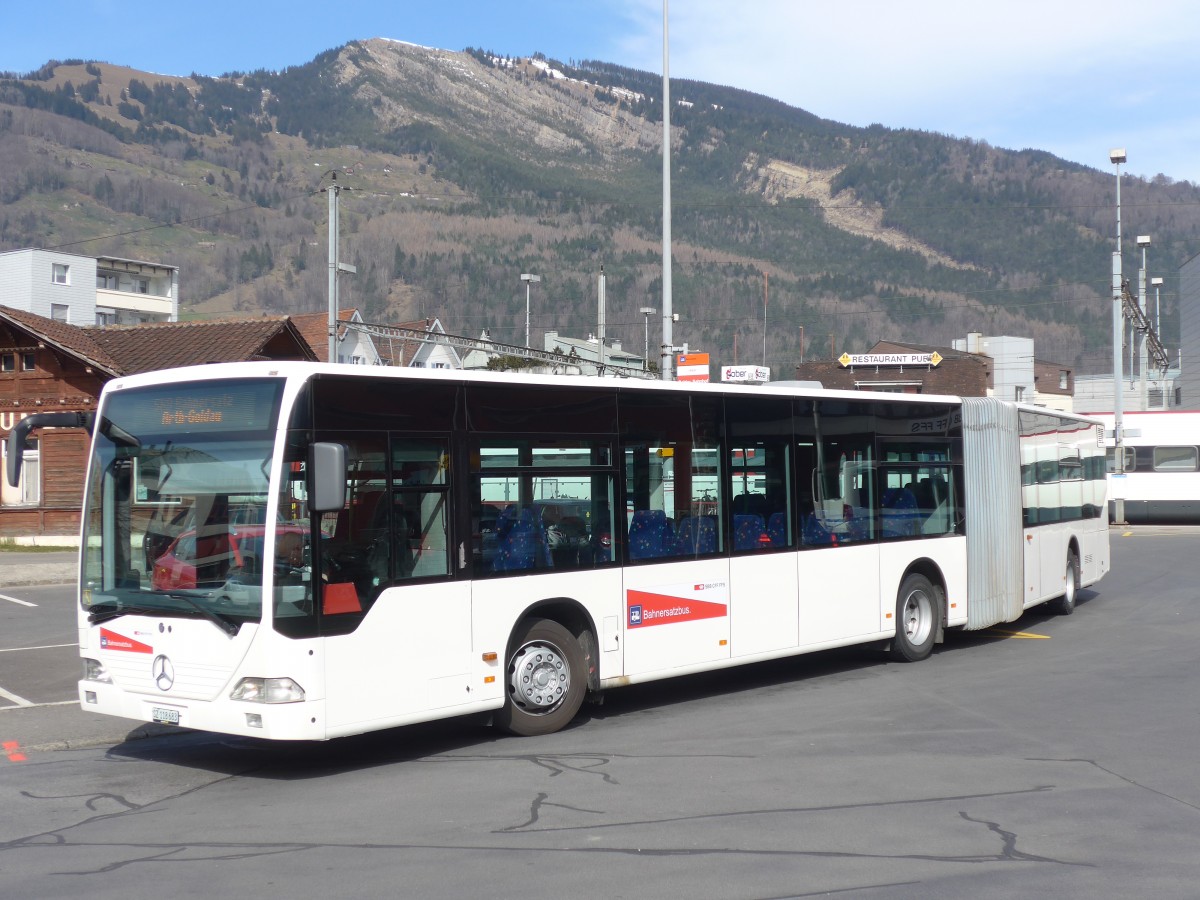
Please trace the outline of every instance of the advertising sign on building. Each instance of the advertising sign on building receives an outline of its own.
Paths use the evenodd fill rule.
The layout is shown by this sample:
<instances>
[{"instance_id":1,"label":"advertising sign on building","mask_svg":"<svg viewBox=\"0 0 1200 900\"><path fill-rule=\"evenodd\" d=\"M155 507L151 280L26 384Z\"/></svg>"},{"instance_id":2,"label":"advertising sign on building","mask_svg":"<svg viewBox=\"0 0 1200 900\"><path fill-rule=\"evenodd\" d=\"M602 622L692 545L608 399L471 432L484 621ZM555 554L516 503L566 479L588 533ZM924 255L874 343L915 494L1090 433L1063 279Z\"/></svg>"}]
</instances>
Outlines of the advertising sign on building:
<instances>
[{"instance_id":1,"label":"advertising sign on building","mask_svg":"<svg viewBox=\"0 0 1200 900\"><path fill-rule=\"evenodd\" d=\"M682 353L677 356L676 380L690 382L710 382L709 366L710 362L708 353Z\"/></svg>"},{"instance_id":2,"label":"advertising sign on building","mask_svg":"<svg viewBox=\"0 0 1200 900\"><path fill-rule=\"evenodd\" d=\"M721 382L754 383L758 384L770 382L770 367L751 365L733 365L721 367Z\"/></svg>"},{"instance_id":3,"label":"advertising sign on building","mask_svg":"<svg viewBox=\"0 0 1200 900\"><path fill-rule=\"evenodd\" d=\"M935 351L931 353L862 354L843 353L837 361L844 367L865 366L936 366L944 359L939 353Z\"/></svg>"}]
</instances>

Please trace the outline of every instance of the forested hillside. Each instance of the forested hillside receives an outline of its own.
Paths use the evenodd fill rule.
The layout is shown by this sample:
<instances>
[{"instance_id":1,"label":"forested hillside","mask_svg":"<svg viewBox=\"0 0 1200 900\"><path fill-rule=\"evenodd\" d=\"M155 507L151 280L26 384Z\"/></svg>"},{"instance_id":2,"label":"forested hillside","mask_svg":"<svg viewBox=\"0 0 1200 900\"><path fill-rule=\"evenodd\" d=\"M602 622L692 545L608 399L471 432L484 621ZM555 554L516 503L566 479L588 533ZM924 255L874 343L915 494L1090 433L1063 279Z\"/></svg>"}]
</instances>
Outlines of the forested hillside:
<instances>
[{"instance_id":1,"label":"forested hillside","mask_svg":"<svg viewBox=\"0 0 1200 900\"><path fill-rule=\"evenodd\" d=\"M640 352L645 321L638 308L661 306L661 84L658 76L602 63L504 59L477 49L456 53L373 39L350 44L283 71L180 77L149 75L105 62L51 62L37 72L0 76L0 250L37 246L164 261L180 266L183 307L194 315L318 310L326 304L326 196L322 191L334 170L342 187L342 256L359 270L342 283L343 304L358 306L369 321L399 321L437 314L449 331L523 342L525 297L520 272L540 273L532 301L535 339L548 329L583 336L595 329L597 273L607 273L608 332ZM672 83L675 338L725 361L762 362L765 307L768 363L784 378L803 352L806 359L864 349L879 339L946 344L970 330L1035 337L1038 356L1095 372L1111 365L1109 277L1114 231L1114 175L1030 150L1014 152L928 132L844 126L747 91L690 81ZM1152 273L1166 277L1166 343L1174 341L1175 269L1200 249L1200 188L1161 176L1150 182L1128 177L1122 191L1126 235L1152 234ZM1130 238L1125 271L1138 266Z\"/></svg>"}]
</instances>

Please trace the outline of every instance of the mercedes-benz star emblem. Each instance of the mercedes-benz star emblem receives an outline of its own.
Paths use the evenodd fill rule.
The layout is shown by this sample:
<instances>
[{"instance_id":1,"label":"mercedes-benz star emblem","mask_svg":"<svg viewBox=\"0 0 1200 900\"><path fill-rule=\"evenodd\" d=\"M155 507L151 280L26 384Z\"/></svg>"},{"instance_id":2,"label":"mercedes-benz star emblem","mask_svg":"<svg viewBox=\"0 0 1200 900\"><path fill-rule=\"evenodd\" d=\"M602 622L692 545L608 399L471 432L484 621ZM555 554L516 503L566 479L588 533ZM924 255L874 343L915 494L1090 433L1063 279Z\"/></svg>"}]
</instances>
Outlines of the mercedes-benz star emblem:
<instances>
[{"instance_id":1,"label":"mercedes-benz star emblem","mask_svg":"<svg viewBox=\"0 0 1200 900\"><path fill-rule=\"evenodd\" d=\"M153 660L152 669L152 676L157 687L163 691L168 691L173 686L174 680L174 667L166 655L159 655Z\"/></svg>"}]
</instances>

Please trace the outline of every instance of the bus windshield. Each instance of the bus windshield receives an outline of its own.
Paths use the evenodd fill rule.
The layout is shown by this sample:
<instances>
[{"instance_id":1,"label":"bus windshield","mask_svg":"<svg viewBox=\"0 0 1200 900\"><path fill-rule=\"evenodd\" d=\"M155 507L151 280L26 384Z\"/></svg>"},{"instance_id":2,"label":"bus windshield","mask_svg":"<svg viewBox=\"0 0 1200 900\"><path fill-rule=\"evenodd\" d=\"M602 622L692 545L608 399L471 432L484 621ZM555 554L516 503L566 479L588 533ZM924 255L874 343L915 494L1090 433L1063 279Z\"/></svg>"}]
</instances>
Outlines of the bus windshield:
<instances>
[{"instance_id":1,"label":"bus windshield","mask_svg":"<svg viewBox=\"0 0 1200 900\"><path fill-rule=\"evenodd\" d=\"M262 564L268 509L270 465L283 382L279 379L197 381L115 391L107 394L96 423L84 521L83 604L93 622L133 613L205 617L232 634L242 622L261 618Z\"/></svg>"}]
</instances>

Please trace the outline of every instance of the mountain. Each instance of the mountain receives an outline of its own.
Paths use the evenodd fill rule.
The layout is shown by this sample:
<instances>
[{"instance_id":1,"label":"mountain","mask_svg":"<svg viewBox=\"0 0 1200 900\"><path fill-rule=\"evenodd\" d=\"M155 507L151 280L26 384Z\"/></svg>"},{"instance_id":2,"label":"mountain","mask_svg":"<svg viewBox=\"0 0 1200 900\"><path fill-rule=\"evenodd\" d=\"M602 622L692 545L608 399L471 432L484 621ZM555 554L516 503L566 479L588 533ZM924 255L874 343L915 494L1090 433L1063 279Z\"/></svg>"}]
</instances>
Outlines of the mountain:
<instances>
[{"instance_id":1,"label":"mountain","mask_svg":"<svg viewBox=\"0 0 1200 900\"><path fill-rule=\"evenodd\" d=\"M154 75L100 62L54 61L33 73L0 77L0 250L36 246L169 262L181 268L182 306L191 314L316 311L327 303L326 186L333 171L340 186L341 257L359 270L341 282L342 303L359 307L368 321L399 321L439 315L449 331L523 343L526 296L520 273L541 274L530 295L535 339L546 329L581 336L594 330L598 273L606 272L607 333L640 352L647 321L638 309L661 306L661 78L599 61L568 65L540 56L514 60L476 49L453 53L377 38L348 44L284 71L180 77ZM1013 151L929 132L843 125L749 92L696 81L672 81L673 299L676 339L721 361L762 362L785 377L803 352L807 359L864 350L881 338L944 345L970 331L1032 336L1039 356L1089 372L1111 369L1111 258L1115 217L1113 175L1032 150ZM1175 272L1200 246L1200 187L1159 176L1151 181L1125 176L1122 193L1125 234L1152 234L1151 268L1165 278L1163 338L1170 348L1177 331ZM1129 238L1124 266L1136 282L1137 250Z\"/></svg>"}]
</instances>

